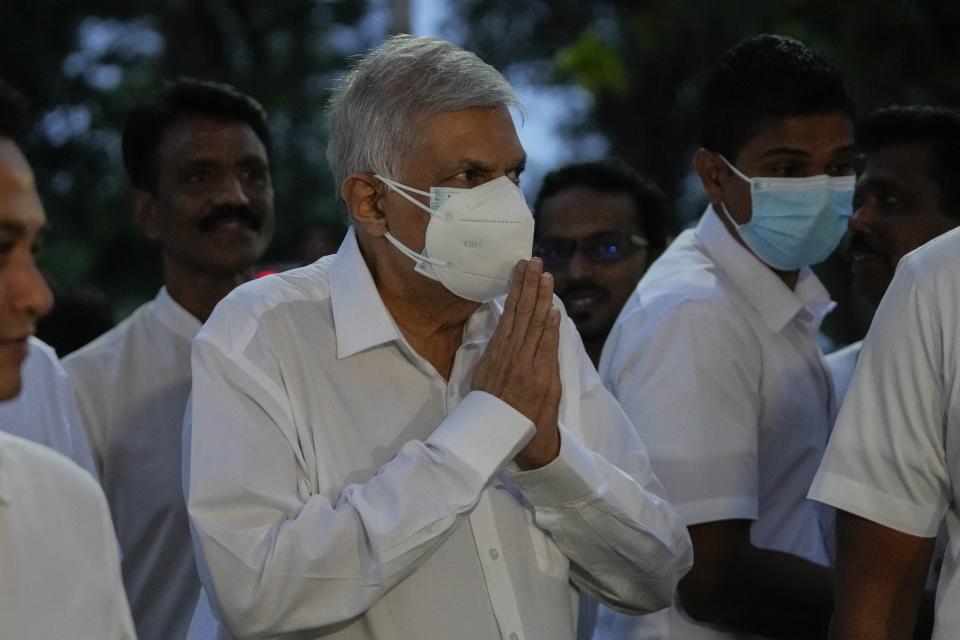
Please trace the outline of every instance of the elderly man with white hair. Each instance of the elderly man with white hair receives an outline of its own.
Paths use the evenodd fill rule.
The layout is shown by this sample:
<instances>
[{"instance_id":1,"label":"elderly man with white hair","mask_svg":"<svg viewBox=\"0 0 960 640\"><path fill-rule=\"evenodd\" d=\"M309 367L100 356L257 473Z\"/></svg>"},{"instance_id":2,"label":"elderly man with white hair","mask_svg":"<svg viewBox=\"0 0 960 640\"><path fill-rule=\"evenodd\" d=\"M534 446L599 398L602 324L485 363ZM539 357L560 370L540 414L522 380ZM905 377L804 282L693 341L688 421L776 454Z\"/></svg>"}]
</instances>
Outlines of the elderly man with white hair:
<instances>
[{"instance_id":1,"label":"elderly man with white hair","mask_svg":"<svg viewBox=\"0 0 960 640\"><path fill-rule=\"evenodd\" d=\"M220 304L193 344L193 401L184 432L190 449L186 491L202 581L223 626L236 637L403 639L563 640L576 637L580 592L632 613L667 607L677 582L691 564L690 540L649 467L646 453L627 417L602 385L569 319L555 304L552 278L531 258L533 221L517 183L526 161L509 110L518 101L503 76L472 54L436 39L396 35L362 58L337 87L330 106L328 158L352 226L338 253L309 266L242 285Z\"/></svg>"}]
</instances>

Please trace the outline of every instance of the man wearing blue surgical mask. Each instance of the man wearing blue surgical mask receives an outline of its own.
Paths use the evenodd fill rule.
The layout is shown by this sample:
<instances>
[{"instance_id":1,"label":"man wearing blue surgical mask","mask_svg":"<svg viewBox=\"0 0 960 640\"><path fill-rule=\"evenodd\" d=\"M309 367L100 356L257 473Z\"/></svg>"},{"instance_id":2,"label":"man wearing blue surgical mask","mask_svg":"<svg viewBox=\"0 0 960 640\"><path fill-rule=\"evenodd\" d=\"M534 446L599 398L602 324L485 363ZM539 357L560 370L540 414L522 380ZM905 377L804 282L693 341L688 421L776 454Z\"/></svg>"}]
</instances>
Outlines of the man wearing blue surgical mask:
<instances>
[{"instance_id":1,"label":"man wearing blue surgical mask","mask_svg":"<svg viewBox=\"0 0 960 640\"><path fill-rule=\"evenodd\" d=\"M832 602L829 562L829 515L805 496L818 466L836 410L828 371L816 340L821 320L835 306L809 266L826 259L842 238L851 212L853 185L853 113L837 70L800 41L764 34L744 41L726 53L712 74L703 94L703 144L693 161L711 203L696 228L683 233L650 268L616 322L601 357L600 374L633 419L648 449L652 464L689 529L695 552L695 567L680 583L676 605L664 613L632 619L603 611L601 633L611 638L740 638L755 635L782 638L825 638Z\"/></svg>"}]
</instances>

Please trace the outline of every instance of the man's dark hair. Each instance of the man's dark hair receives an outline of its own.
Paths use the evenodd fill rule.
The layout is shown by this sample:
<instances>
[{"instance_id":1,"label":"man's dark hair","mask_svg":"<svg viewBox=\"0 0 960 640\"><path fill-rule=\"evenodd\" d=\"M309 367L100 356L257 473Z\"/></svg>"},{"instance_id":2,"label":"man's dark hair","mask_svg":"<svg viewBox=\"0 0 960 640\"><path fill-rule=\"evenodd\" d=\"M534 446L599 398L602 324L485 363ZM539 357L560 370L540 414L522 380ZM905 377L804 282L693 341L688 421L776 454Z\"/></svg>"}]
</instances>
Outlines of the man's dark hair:
<instances>
[{"instance_id":1,"label":"man's dark hair","mask_svg":"<svg viewBox=\"0 0 960 640\"><path fill-rule=\"evenodd\" d=\"M936 184L940 192L940 202L943 212L950 216L960 216L960 121L960 111L944 107L911 105L913 106L891 106L877 110L869 114L858 123L856 136L858 148L861 153L869 155L885 147L904 144L924 144L930 149L927 173Z\"/></svg>"},{"instance_id":2,"label":"man's dark hair","mask_svg":"<svg viewBox=\"0 0 960 640\"><path fill-rule=\"evenodd\" d=\"M23 132L26 126L28 109L26 99L8 83L0 78L0 136L16 140Z\"/></svg>"},{"instance_id":3,"label":"man's dark hair","mask_svg":"<svg viewBox=\"0 0 960 640\"><path fill-rule=\"evenodd\" d=\"M726 52L711 73L704 91L702 105L702 146L721 154L733 164L743 146L770 121L796 116L842 112L854 119L854 110L838 71L821 56L799 41L784 36L763 34L744 40Z\"/></svg>"},{"instance_id":4,"label":"man's dark hair","mask_svg":"<svg viewBox=\"0 0 960 640\"><path fill-rule=\"evenodd\" d=\"M271 148L271 139L265 110L256 100L226 84L187 78L180 78L166 86L154 102L134 108L128 116L123 132L122 148L124 164L129 177L135 188L151 191L155 191L157 179L157 150L165 132L183 119L192 116L200 116L245 123L257 134L269 156Z\"/></svg>"},{"instance_id":5,"label":"man's dark hair","mask_svg":"<svg viewBox=\"0 0 960 640\"><path fill-rule=\"evenodd\" d=\"M666 199L662 190L651 180L642 176L618 157L566 165L546 174L534 205L534 216L538 218L543 201L556 194L572 187L584 187L606 192L624 192L633 199L637 212L637 224L649 244L651 257L656 257L665 249L667 240Z\"/></svg>"}]
</instances>

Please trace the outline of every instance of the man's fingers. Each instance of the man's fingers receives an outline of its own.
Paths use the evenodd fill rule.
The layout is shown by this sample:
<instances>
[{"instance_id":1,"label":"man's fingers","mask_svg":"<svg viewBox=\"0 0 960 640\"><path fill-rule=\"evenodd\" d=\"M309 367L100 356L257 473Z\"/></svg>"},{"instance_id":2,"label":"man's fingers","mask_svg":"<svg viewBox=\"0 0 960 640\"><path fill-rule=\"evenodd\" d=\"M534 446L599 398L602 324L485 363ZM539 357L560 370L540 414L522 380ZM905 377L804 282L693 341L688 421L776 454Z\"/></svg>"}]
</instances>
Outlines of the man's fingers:
<instances>
[{"instance_id":1,"label":"man's fingers","mask_svg":"<svg viewBox=\"0 0 960 640\"><path fill-rule=\"evenodd\" d=\"M534 361L534 365L538 370L549 367L549 371L554 375L557 364L559 346L560 322L561 315L559 310L555 308L551 308L548 312Z\"/></svg>"},{"instance_id":2,"label":"man's fingers","mask_svg":"<svg viewBox=\"0 0 960 640\"><path fill-rule=\"evenodd\" d=\"M511 279L509 289L504 304L504 309L495 331L494 336L499 335L506 337L511 334L518 301L520 296L523 285L525 273L528 266L528 261L520 259L514 267L511 273Z\"/></svg>"},{"instance_id":3,"label":"man's fingers","mask_svg":"<svg viewBox=\"0 0 960 640\"><path fill-rule=\"evenodd\" d=\"M534 310L518 354L522 362L532 362L537 352L547 319L548 313L553 308L553 278L551 274L545 273L540 276L540 281Z\"/></svg>"},{"instance_id":4,"label":"man's fingers","mask_svg":"<svg viewBox=\"0 0 960 640\"><path fill-rule=\"evenodd\" d=\"M530 322L537 303L541 277L543 273L543 264L539 258L534 258L529 261L523 277L522 288L517 303L511 334L517 342L523 340ZM514 343L519 346L520 342Z\"/></svg>"}]
</instances>

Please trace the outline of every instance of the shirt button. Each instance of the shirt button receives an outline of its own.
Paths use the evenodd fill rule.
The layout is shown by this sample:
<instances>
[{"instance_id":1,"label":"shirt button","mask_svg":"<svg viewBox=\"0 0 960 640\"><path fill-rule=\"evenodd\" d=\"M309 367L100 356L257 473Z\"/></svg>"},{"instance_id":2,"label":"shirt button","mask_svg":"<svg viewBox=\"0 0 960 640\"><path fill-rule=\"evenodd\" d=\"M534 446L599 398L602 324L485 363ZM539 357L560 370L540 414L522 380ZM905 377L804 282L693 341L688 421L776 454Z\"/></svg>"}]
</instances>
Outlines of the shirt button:
<instances>
[{"instance_id":1,"label":"shirt button","mask_svg":"<svg viewBox=\"0 0 960 640\"><path fill-rule=\"evenodd\" d=\"M491 559L496 560L498 559L499 555L498 551L494 548L489 549L489 555Z\"/></svg>"},{"instance_id":2,"label":"shirt button","mask_svg":"<svg viewBox=\"0 0 960 640\"><path fill-rule=\"evenodd\" d=\"M509 640L519 640L519 637L517 633L513 632L512 631L509 635Z\"/></svg>"}]
</instances>

